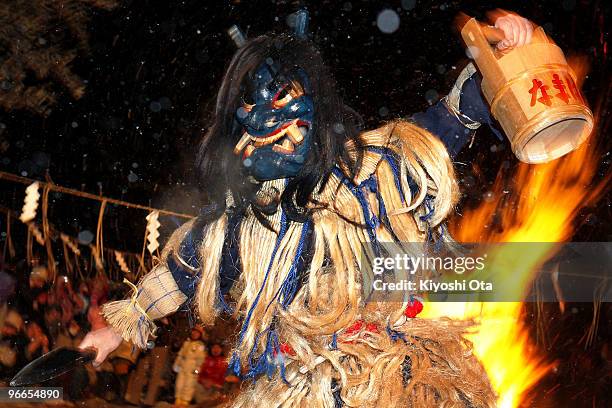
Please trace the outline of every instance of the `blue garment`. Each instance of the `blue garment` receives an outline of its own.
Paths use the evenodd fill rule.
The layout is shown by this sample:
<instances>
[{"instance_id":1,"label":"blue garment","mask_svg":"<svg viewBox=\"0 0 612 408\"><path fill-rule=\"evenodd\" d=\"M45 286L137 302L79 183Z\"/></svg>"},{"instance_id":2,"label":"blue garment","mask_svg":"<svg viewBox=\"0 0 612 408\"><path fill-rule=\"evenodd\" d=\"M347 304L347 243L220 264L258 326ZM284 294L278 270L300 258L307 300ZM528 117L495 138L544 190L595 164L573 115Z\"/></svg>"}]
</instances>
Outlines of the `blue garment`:
<instances>
[{"instance_id":1,"label":"blue garment","mask_svg":"<svg viewBox=\"0 0 612 408\"><path fill-rule=\"evenodd\" d=\"M435 135L445 144L451 158L454 158L468 142L472 137L474 130L468 128L449 110L444 102L440 100L423 112L416 113L412 116L412 120L417 124ZM477 72L468 79L463 84L461 91L460 104L459 108L461 113L473 120L489 126L495 135L502 141L504 136L495 128L493 119L489 111L489 107L482 97L480 84L481 78Z\"/></svg>"}]
</instances>

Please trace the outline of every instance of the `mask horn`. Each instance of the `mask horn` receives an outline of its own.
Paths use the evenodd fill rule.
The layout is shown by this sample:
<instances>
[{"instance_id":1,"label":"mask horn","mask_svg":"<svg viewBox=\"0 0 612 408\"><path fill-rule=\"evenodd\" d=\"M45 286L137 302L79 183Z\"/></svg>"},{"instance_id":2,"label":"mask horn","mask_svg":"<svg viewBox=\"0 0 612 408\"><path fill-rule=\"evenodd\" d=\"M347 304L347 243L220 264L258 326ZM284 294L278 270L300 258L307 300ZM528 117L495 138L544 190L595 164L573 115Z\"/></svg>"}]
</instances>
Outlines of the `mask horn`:
<instances>
[{"instance_id":1,"label":"mask horn","mask_svg":"<svg viewBox=\"0 0 612 408\"><path fill-rule=\"evenodd\" d=\"M295 12L295 19L294 32L295 36L301 39L306 39L308 34L308 30L309 14L307 10L302 9Z\"/></svg>"},{"instance_id":2,"label":"mask horn","mask_svg":"<svg viewBox=\"0 0 612 408\"><path fill-rule=\"evenodd\" d=\"M246 38L245 36L237 25L232 25L227 31L227 32L230 37L234 42L237 48L241 48L246 42Z\"/></svg>"}]
</instances>

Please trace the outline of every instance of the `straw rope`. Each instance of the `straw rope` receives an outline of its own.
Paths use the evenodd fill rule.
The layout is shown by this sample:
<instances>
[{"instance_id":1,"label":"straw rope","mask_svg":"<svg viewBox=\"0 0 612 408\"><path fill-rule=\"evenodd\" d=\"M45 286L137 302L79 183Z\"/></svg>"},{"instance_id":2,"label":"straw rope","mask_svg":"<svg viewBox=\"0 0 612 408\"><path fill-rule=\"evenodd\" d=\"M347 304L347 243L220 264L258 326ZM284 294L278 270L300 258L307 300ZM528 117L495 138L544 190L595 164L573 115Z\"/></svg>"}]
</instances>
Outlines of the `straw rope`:
<instances>
[{"instance_id":1,"label":"straw rope","mask_svg":"<svg viewBox=\"0 0 612 408\"><path fill-rule=\"evenodd\" d=\"M89 193L60 186L56 184L44 182L24 177L1 171L0 172L0 180L6 180L18 183L29 185L36 181L43 187L48 186L51 191L55 191L71 195L94 200L123 206L128 208L132 208L150 211L157 211L162 214L188 219L192 219L196 218L194 215L176 212L170 210L154 208L147 206L110 198Z\"/></svg>"}]
</instances>

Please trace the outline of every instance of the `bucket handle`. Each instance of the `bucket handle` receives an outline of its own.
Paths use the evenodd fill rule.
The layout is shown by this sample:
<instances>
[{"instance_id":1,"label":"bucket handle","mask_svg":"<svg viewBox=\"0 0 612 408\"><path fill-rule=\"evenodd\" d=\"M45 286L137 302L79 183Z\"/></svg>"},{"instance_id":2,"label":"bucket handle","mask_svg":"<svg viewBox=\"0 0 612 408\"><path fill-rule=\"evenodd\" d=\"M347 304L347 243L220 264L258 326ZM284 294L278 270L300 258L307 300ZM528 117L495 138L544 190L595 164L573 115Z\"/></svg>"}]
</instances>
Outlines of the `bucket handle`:
<instances>
[{"instance_id":1,"label":"bucket handle","mask_svg":"<svg viewBox=\"0 0 612 408\"><path fill-rule=\"evenodd\" d=\"M490 44L495 44L505 38L504 32L500 29L482 24L474 18L469 18L465 23L461 29L461 35L472 57L480 67L480 61L485 59L494 60L498 59L501 55L501 53L496 52Z\"/></svg>"},{"instance_id":2,"label":"bucket handle","mask_svg":"<svg viewBox=\"0 0 612 408\"><path fill-rule=\"evenodd\" d=\"M493 26L485 25L481 25L481 30L487 41L491 44L496 44L501 41L505 39L505 35L504 31L500 29Z\"/></svg>"}]
</instances>

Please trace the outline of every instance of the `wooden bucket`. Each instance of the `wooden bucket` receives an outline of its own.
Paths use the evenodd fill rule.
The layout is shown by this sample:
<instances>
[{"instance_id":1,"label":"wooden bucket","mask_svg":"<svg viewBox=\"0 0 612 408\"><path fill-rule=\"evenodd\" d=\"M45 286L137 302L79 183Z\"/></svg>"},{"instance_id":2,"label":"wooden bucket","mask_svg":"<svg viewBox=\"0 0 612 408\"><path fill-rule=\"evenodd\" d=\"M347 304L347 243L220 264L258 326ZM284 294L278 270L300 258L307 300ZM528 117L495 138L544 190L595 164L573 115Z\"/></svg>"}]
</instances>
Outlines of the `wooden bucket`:
<instances>
[{"instance_id":1,"label":"wooden bucket","mask_svg":"<svg viewBox=\"0 0 612 408\"><path fill-rule=\"evenodd\" d=\"M531 43L505 52L498 51L489 44L503 39L500 30L483 26L472 17L462 28L461 33L471 55L482 75L482 91L491 108L491 113L501 125L512 146L513 151L519 160L529 163L544 163L562 156L578 148L590 135L594 122L592 113L586 104L576 84L576 75L568 65L561 49L548 38L541 27L534 30Z\"/></svg>"}]
</instances>

